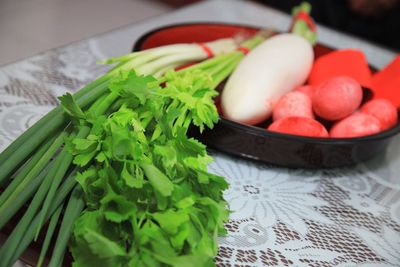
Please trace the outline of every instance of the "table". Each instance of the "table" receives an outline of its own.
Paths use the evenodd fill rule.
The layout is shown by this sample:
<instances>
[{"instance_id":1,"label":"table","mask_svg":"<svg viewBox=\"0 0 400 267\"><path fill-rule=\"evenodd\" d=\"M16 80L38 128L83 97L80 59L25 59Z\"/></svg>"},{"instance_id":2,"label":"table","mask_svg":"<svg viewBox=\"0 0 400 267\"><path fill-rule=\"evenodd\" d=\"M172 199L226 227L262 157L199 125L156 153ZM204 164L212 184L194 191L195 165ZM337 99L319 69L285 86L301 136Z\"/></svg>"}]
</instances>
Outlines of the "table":
<instances>
[{"instance_id":1,"label":"table","mask_svg":"<svg viewBox=\"0 0 400 267\"><path fill-rule=\"evenodd\" d=\"M253 162L214 152L215 162L210 165L210 171L226 177L231 186L225 195L233 212L227 225L228 236L219 238L219 253L216 259L217 266L400 266L400 148L400 135L392 143L384 154L369 162L350 168L327 170L286 169ZM190 21L212 21L241 23L263 27L272 27L283 31L288 28L290 19L287 15L252 2L221 0L202 2L159 17L65 46L0 68L0 151L28 127L57 104L56 96L68 91L74 91L105 71L106 67L95 64L97 60L126 53L130 51L135 40L145 32L164 25ZM319 26L318 31L320 42L338 48L359 48L363 50L372 66L380 69L395 56L393 52L347 35Z\"/></svg>"}]
</instances>

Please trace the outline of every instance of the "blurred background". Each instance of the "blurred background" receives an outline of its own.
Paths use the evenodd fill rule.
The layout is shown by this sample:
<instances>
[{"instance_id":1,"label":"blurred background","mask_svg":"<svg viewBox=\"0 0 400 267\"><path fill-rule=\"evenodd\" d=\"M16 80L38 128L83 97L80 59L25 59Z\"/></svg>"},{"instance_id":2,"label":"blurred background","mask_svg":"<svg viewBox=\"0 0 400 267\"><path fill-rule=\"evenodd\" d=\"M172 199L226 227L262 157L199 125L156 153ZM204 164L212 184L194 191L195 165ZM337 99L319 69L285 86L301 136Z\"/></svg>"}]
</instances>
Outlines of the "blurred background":
<instances>
[{"instance_id":1,"label":"blurred background","mask_svg":"<svg viewBox=\"0 0 400 267\"><path fill-rule=\"evenodd\" d=\"M369 41L392 49L398 51L400 50L400 0L333 0L307 0L313 7L311 16L319 23L343 32L369 40ZM285 12L289 13L292 7L302 1L290 0L265 0L258 1L270 6L277 8Z\"/></svg>"},{"instance_id":2,"label":"blurred background","mask_svg":"<svg viewBox=\"0 0 400 267\"><path fill-rule=\"evenodd\" d=\"M165 13L180 7L202 1L201 0L68 0L0 0L0 66L26 57L88 37ZM317 22L327 26L359 37L388 48L400 51L400 0L308 0L313 6L312 15ZM290 14L291 7L298 4L300 0L251 0L280 10Z\"/></svg>"}]
</instances>

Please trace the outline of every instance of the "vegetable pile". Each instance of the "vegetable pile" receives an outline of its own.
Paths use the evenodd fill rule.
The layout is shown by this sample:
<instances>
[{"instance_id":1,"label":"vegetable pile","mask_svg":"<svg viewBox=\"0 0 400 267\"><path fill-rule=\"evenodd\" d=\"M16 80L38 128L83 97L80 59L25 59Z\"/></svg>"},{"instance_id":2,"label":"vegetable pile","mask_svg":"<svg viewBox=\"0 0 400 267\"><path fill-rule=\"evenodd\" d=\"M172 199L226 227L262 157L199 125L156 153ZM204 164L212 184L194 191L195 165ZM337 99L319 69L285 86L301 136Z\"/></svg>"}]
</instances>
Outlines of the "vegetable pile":
<instances>
[{"instance_id":1,"label":"vegetable pile","mask_svg":"<svg viewBox=\"0 0 400 267\"><path fill-rule=\"evenodd\" d=\"M218 113L213 101L217 93L215 89L233 70L245 55L244 51L250 50L264 40L266 36L257 34L237 46L233 39L225 39L206 44L215 56L208 60L209 53L196 44L179 44L151 49L108 60L104 63L117 64L108 73L86 86L73 96L69 94L60 97L61 105L50 112L29 129L0 154L0 183L4 189L0 196L0 228L4 227L15 215L18 220L7 240L0 249L0 267L11 266L32 242L44 237L37 266L42 266L51 246L52 248L49 266L61 266L68 245L74 259L73 266L189 266L214 266L213 259L217 252L217 236L224 233L224 225L229 213L222 194L228 186L224 178L207 172L207 165L212 161L203 144L187 136L188 126L193 125L202 130L206 127L212 128L218 120ZM175 67L201 60L201 62L179 71L172 71ZM16 215L20 209L22 216Z\"/></svg>"},{"instance_id":2,"label":"vegetable pile","mask_svg":"<svg viewBox=\"0 0 400 267\"><path fill-rule=\"evenodd\" d=\"M397 124L398 118L398 112L396 108L389 100L376 98L362 105L363 95L363 90L360 84L352 78L347 76L335 76L323 82L317 86L305 85L288 93L278 100L273 109L273 123L266 128L270 131L279 132L289 134L313 137L351 138L375 134L388 129Z\"/></svg>"},{"instance_id":3,"label":"vegetable pile","mask_svg":"<svg viewBox=\"0 0 400 267\"><path fill-rule=\"evenodd\" d=\"M335 51L314 59L314 46L316 39L315 26L308 14L311 8L308 3L304 3L295 8L293 14L295 18L291 33L278 34L267 40L256 48L242 61L229 78L222 93L221 101L222 109L221 113L227 119L240 123L265 127L270 131L302 136L326 138L349 138L370 135L386 130L396 125L398 120L398 111L392 98L379 98L380 95L388 95L389 90L398 90L392 86L387 85L391 83L395 85L398 78L398 60L383 71L373 76L363 53L356 50L345 50ZM366 99L362 87L372 89L375 96L374 100L365 104L361 102ZM381 80L383 76L387 83Z\"/></svg>"}]
</instances>

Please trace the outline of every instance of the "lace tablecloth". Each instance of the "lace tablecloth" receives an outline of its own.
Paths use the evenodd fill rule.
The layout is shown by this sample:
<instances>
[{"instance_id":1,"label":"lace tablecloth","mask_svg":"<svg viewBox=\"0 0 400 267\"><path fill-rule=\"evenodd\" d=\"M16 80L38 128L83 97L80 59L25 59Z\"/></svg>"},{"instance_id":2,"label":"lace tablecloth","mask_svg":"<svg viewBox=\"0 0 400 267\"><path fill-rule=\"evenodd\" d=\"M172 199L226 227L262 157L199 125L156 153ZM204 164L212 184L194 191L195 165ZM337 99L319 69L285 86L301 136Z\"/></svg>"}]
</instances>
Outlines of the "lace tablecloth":
<instances>
[{"instance_id":1,"label":"lace tablecloth","mask_svg":"<svg viewBox=\"0 0 400 267\"><path fill-rule=\"evenodd\" d=\"M230 184L226 197L233 212L227 226L229 236L219 239L220 248L216 261L219 266L400 266L400 136L391 143L385 154L378 155L375 160L348 169L318 170L286 169L252 162L215 152L215 161L210 167L211 171L226 177ZM134 41L143 33L162 25L185 21L223 21L273 27L283 30L289 25L289 18L279 12L247 2L233 1L209 1L139 24L133 25L61 48L12 64L0 68L0 151L44 114L57 104L56 96L68 91L74 91L105 71L105 67L96 65L96 60L129 52ZM371 63L376 67L382 67L395 56L392 52L335 32L320 26L319 33L321 41L335 47L354 47L363 49Z\"/></svg>"}]
</instances>

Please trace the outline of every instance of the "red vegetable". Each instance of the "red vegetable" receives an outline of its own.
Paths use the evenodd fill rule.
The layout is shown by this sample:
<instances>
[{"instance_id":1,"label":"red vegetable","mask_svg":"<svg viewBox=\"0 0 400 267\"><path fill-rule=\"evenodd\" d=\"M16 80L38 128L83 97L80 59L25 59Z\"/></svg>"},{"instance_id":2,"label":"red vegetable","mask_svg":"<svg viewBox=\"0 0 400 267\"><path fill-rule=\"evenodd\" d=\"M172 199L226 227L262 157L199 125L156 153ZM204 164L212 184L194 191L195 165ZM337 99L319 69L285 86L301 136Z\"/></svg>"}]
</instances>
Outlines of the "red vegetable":
<instances>
[{"instance_id":1,"label":"red vegetable","mask_svg":"<svg viewBox=\"0 0 400 267\"><path fill-rule=\"evenodd\" d=\"M380 122L383 130L390 128L396 124L398 120L398 113L396 108L389 100L383 99L375 99L368 102L362 106L361 111L361 112L369 114L377 118Z\"/></svg>"},{"instance_id":2,"label":"red vegetable","mask_svg":"<svg viewBox=\"0 0 400 267\"><path fill-rule=\"evenodd\" d=\"M313 95L313 94L315 90L315 86L309 85L305 85L301 86L295 89L294 91L298 92L302 92L309 96L311 100Z\"/></svg>"},{"instance_id":3,"label":"red vegetable","mask_svg":"<svg viewBox=\"0 0 400 267\"><path fill-rule=\"evenodd\" d=\"M357 137L369 135L374 134L380 132L382 128L379 120L373 116L369 114L363 113L356 113L338 122L332 127L330 132L330 136L336 138L344 138Z\"/></svg>"},{"instance_id":4,"label":"red vegetable","mask_svg":"<svg viewBox=\"0 0 400 267\"><path fill-rule=\"evenodd\" d=\"M293 91L288 93L282 97L279 100L274 107L273 112L273 120L275 121L285 117L293 117L291 116L303 117L314 118L312 111L311 99L304 93L300 92Z\"/></svg>"},{"instance_id":5,"label":"red vegetable","mask_svg":"<svg viewBox=\"0 0 400 267\"><path fill-rule=\"evenodd\" d=\"M317 121L313 119L304 117L286 117L272 123L267 129L271 131L290 134L303 136L316 137L327 137L329 136L327 131L323 125Z\"/></svg>"},{"instance_id":6,"label":"red vegetable","mask_svg":"<svg viewBox=\"0 0 400 267\"><path fill-rule=\"evenodd\" d=\"M362 100L362 88L354 79L344 76L337 76L326 81L316 88L312 99L313 111L319 116L324 119L332 121L343 119L353 113L359 106Z\"/></svg>"},{"instance_id":7,"label":"red vegetable","mask_svg":"<svg viewBox=\"0 0 400 267\"><path fill-rule=\"evenodd\" d=\"M361 50L351 49L344 49L331 52L318 58L313 65L313 67L309 76L309 83L316 86L320 84L326 80L338 76L347 76L352 78L365 87L370 88L372 87L372 83L371 72L369 68L368 63L364 54Z\"/></svg>"},{"instance_id":8,"label":"red vegetable","mask_svg":"<svg viewBox=\"0 0 400 267\"><path fill-rule=\"evenodd\" d=\"M382 70L374 75L372 80L373 84L374 98L384 98L390 100L396 107L400 107L400 54L395 59Z\"/></svg>"}]
</instances>

